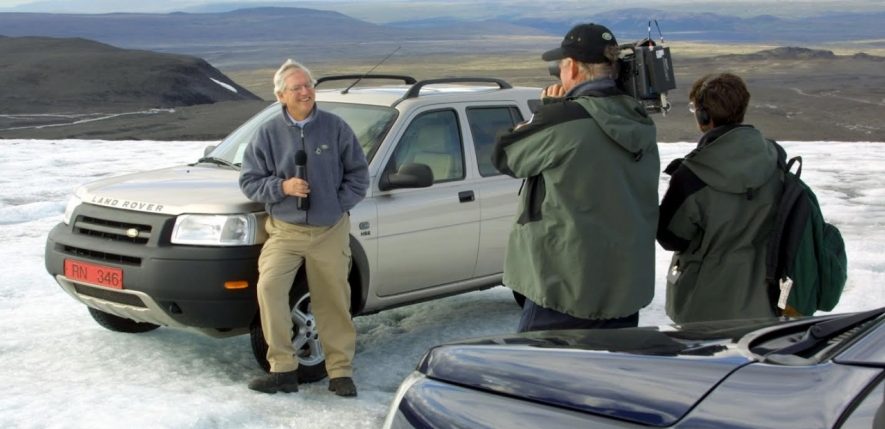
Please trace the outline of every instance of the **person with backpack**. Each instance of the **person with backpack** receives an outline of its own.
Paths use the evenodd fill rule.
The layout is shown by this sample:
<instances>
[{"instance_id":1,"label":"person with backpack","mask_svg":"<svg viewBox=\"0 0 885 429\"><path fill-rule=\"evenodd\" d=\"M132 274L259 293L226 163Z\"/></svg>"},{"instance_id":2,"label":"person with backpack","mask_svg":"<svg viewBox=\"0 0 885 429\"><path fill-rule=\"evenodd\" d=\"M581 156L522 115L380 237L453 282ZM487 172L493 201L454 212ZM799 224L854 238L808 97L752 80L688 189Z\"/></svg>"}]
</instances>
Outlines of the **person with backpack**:
<instances>
[{"instance_id":1,"label":"person with backpack","mask_svg":"<svg viewBox=\"0 0 885 429\"><path fill-rule=\"evenodd\" d=\"M759 130L743 122L750 95L743 80L734 74L722 73L704 76L693 83L689 96L689 109L694 113L699 129L704 133L695 149L684 157L673 161L664 171L671 176L668 188L660 206L657 240L663 248L675 252L667 275L666 312L675 323L777 316L766 281L766 248L774 223L783 184L776 146L765 139Z\"/></svg>"}]
</instances>

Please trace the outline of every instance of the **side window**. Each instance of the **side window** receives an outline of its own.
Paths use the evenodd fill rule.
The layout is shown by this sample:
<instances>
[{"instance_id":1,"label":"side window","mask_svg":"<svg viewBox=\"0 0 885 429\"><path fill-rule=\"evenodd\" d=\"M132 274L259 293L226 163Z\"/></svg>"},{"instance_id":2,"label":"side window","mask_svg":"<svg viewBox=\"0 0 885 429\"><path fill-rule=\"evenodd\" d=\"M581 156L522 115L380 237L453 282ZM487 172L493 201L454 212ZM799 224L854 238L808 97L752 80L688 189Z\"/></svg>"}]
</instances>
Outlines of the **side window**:
<instances>
[{"instance_id":1,"label":"side window","mask_svg":"<svg viewBox=\"0 0 885 429\"><path fill-rule=\"evenodd\" d=\"M441 110L421 114L412 121L401 138L392 158L394 172L405 164L416 163L428 165L433 173L434 183L463 179L465 175L463 147L456 114L453 110Z\"/></svg>"},{"instance_id":2,"label":"side window","mask_svg":"<svg viewBox=\"0 0 885 429\"><path fill-rule=\"evenodd\" d=\"M479 171L482 176L491 176L500 174L492 164L491 156L495 143L497 134L502 131L507 131L523 120L519 110L513 106L468 108L467 115L474 144Z\"/></svg>"}]
</instances>

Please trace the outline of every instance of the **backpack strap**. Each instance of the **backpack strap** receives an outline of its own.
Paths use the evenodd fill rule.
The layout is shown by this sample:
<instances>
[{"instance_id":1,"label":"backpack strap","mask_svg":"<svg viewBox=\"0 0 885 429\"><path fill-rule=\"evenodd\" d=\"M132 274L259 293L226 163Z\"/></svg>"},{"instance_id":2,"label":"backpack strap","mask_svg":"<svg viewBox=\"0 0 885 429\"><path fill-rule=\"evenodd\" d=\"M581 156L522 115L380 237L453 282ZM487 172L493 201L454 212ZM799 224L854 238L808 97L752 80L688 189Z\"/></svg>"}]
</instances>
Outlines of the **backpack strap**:
<instances>
[{"instance_id":1,"label":"backpack strap","mask_svg":"<svg viewBox=\"0 0 885 429\"><path fill-rule=\"evenodd\" d=\"M789 192L795 187L787 186L793 180L789 174L789 169L796 158L792 159L788 165L787 160L787 155L785 149L774 140L770 139L765 139L773 145L777 151L777 164L782 173L781 177L782 187L781 194L778 200L774 223L772 233L768 240L767 246L766 265L766 281L772 289L770 293L779 293L778 288L778 284L782 273L778 272L779 262L781 254L782 232L787 221L787 214L783 208L790 208L800 194L796 192ZM801 170L801 157L798 156L800 165Z\"/></svg>"},{"instance_id":2,"label":"backpack strap","mask_svg":"<svg viewBox=\"0 0 885 429\"><path fill-rule=\"evenodd\" d=\"M795 174L797 178L801 177L802 169L802 156L797 156L792 158L791 158L785 167L785 172L789 172L794 164L798 164L798 168Z\"/></svg>"},{"instance_id":3,"label":"backpack strap","mask_svg":"<svg viewBox=\"0 0 885 429\"><path fill-rule=\"evenodd\" d=\"M766 140L774 146L777 152L777 164L779 169L786 173L787 172L791 171L794 164L798 164L798 168L795 174L797 178L801 177L802 167L802 156L796 156L787 160L787 155L785 149L774 140L765 138Z\"/></svg>"},{"instance_id":4,"label":"backpack strap","mask_svg":"<svg viewBox=\"0 0 885 429\"><path fill-rule=\"evenodd\" d=\"M777 164L780 169L787 172L786 161L787 155L785 149L774 140L766 138L766 140L774 146L777 152Z\"/></svg>"}]
</instances>

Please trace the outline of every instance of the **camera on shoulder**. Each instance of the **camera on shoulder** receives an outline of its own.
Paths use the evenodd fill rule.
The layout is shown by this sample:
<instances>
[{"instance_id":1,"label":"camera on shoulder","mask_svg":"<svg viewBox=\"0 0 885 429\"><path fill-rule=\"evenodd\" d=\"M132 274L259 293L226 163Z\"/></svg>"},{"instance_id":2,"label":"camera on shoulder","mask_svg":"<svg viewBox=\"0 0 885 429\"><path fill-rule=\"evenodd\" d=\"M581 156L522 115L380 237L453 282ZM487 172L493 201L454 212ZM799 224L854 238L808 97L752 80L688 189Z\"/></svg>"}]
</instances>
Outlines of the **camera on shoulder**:
<instances>
[{"instance_id":1,"label":"camera on shoulder","mask_svg":"<svg viewBox=\"0 0 885 429\"><path fill-rule=\"evenodd\" d=\"M669 47L655 44L649 37L636 42L619 45L620 53L618 61L618 76L616 83L618 88L635 99L642 104L648 113L659 113L666 114L671 106L667 98L667 92L676 88L675 77ZM560 77L559 61L550 61L548 65L548 71L553 77Z\"/></svg>"},{"instance_id":2,"label":"camera on shoulder","mask_svg":"<svg viewBox=\"0 0 885 429\"><path fill-rule=\"evenodd\" d=\"M677 88L672 64L669 47L657 45L650 39L644 39L637 42L619 45L621 52L619 60L619 70L617 82L618 87L641 103L649 113L666 113L671 106L667 98L667 91Z\"/></svg>"}]
</instances>

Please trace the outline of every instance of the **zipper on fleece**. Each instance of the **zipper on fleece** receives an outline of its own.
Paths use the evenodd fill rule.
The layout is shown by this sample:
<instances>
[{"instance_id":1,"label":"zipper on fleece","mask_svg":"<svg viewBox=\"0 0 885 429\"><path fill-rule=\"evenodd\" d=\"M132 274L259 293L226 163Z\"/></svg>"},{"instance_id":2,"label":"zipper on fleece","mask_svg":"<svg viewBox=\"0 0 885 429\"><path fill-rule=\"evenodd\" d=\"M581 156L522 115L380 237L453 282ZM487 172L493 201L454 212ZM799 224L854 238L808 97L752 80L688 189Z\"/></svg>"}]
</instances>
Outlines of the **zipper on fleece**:
<instances>
[{"instance_id":1,"label":"zipper on fleece","mask_svg":"<svg viewBox=\"0 0 885 429\"><path fill-rule=\"evenodd\" d=\"M302 126L298 127L300 131L300 139L303 152L304 151L305 155L307 155L306 146L305 141L304 128L305 127ZM305 210L305 225L309 225L308 217L309 209L308 207L308 210ZM307 174L307 164L305 164L305 177ZM306 176L303 180L307 180Z\"/></svg>"}]
</instances>

